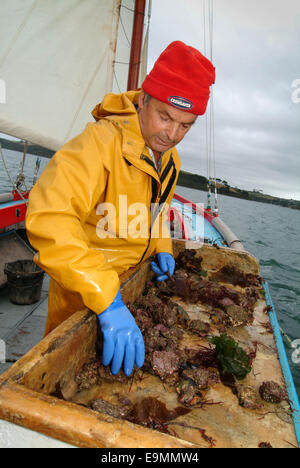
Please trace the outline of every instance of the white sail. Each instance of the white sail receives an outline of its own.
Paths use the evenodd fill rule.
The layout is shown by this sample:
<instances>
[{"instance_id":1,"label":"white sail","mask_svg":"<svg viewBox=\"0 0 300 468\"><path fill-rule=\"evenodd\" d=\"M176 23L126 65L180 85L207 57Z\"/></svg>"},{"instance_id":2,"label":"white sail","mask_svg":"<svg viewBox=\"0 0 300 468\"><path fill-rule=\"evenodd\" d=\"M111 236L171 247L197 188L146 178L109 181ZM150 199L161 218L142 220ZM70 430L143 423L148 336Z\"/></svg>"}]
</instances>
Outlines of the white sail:
<instances>
[{"instance_id":1,"label":"white sail","mask_svg":"<svg viewBox=\"0 0 300 468\"><path fill-rule=\"evenodd\" d=\"M0 81L5 89L5 98L0 99L0 132L23 139L56 151L68 140L82 131L88 121L92 121L91 111L107 92L114 91L126 91L135 0L0 0Z\"/></svg>"}]
</instances>

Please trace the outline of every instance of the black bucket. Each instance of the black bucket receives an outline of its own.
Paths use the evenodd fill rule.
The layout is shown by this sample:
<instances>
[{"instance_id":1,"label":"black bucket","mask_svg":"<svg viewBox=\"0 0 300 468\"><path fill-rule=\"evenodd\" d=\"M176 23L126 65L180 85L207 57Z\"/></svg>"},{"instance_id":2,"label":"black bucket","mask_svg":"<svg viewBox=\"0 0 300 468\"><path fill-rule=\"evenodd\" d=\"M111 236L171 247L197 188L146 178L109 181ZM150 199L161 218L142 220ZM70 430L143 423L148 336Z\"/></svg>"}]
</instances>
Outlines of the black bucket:
<instances>
[{"instance_id":1,"label":"black bucket","mask_svg":"<svg viewBox=\"0 0 300 468\"><path fill-rule=\"evenodd\" d=\"M9 298L12 303L21 305L34 303L40 300L42 287L44 276L44 271L40 268L31 260L19 260L17 261L5 264L4 273L7 275L9 292Z\"/></svg>"}]
</instances>

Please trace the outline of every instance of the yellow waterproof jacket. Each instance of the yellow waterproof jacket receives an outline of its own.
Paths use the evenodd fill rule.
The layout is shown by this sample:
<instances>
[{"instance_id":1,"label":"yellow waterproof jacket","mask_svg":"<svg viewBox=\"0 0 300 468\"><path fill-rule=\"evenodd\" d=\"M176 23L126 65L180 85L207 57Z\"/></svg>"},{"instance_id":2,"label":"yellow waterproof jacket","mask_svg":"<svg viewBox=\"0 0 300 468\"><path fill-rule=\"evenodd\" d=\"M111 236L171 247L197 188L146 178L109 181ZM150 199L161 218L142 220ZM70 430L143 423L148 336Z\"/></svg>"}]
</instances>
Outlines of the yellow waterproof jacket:
<instances>
[{"instance_id":1,"label":"yellow waterproof jacket","mask_svg":"<svg viewBox=\"0 0 300 468\"><path fill-rule=\"evenodd\" d=\"M180 161L175 147L162 155L160 174L156 170L141 133L136 107L139 91L131 91L120 95L108 94L92 113L97 122L88 124L83 132L63 146L53 157L30 193L26 219L27 234L32 245L38 252L35 256L35 262L51 276L49 295L46 334L76 311L87 307L99 314L111 304L120 288L119 275L153 254L164 252L173 253L168 230L157 229L162 217L157 205L152 205L152 220L157 217L151 232L151 204L171 203L180 168Z\"/></svg>"}]
</instances>

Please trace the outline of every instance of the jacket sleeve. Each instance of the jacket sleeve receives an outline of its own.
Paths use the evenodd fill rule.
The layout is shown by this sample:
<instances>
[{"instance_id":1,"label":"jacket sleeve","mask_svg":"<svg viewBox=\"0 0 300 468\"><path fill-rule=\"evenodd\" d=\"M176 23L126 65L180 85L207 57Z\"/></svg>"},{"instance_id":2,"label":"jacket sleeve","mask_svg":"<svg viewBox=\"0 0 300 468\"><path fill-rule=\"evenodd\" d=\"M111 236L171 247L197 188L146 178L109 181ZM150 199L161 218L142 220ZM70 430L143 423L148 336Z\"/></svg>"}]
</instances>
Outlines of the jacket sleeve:
<instances>
[{"instance_id":1,"label":"jacket sleeve","mask_svg":"<svg viewBox=\"0 0 300 468\"><path fill-rule=\"evenodd\" d=\"M171 204L179 175L181 164L178 154L176 150L174 150L173 154L175 162L176 173L176 177L167 197L165 207L160 215L161 219L160 221L162 227L161 231L162 235L158 240L156 245L155 254L161 253L163 252L173 254L172 239L170 233L170 223L168 217L168 210Z\"/></svg>"},{"instance_id":2,"label":"jacket sleeve","mask_svg":"<svg viewBox=\"0 0 300 468\"><path fill-rule=\"evenodd\" d=\"M83 133L69 142L53 157L30 193L26 219L26 227L29 240L37 252L35 259L36 263L52 277L55 281L65 289L79 293L85 305L98 314L105 310L112 302L117 294L119 287L119 278L117 272L110 268L102 253L94 249L89 249L89 240L82 226L106 188L107 174L103 160L113 149L113 137L106 139L105 145L97 135L100 129L96 124L88 124Z\"/></svg>"}]
</instances>

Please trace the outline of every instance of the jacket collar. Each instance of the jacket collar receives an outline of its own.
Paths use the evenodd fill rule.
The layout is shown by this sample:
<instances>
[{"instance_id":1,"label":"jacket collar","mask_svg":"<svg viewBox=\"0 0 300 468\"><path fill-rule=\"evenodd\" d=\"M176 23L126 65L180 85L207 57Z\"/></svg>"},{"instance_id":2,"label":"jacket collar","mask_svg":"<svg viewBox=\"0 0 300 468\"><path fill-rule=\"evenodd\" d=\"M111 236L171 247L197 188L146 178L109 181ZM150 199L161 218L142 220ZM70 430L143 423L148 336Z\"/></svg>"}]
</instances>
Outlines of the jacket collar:
<instances>
[{"instance_id":1,"label":"jacket collar","mask_svg":"<svg viewBox=\"0 0 300 468\"><path fill-rule=\"evenodd\" d=\"M120 131L122 138L122 156L133 165L139 169L147 173L154 178L160 183L160 178L152 162L151 156L146 146L141 132L138 114L135 110L135 113L128 116L109 116L108 118ZM162 154L161 167L161 171L163 171L169 160L172 153L172 149Z\"/></svg>"},{"instance_id":2,"label":"jacket collar","mask_svg":"<svg viewBox=\"0 0 300 468\"><path fill-rule=\"evenodd\" d=\"M102 110L102 118L111 121L120 132L122 141L122 156L133 165L144 172L145 172L155 179L160 183L160 178L151 159L149 152L145 144L141 131L139 119L137 111L137 104L140 91L131 91L117 97L123 97L126 103L126 111L121 111L116 108L116 112L113 112L113 105L110 109L110 113L104 115ZM162 155L161 166L161 174L167 165L170 159L172 152L172 148ZM93 114L98 121L97 114L100 106L96 106ZM108 98L115 95L109 95Z\"/></svg>"}]
</instances>

